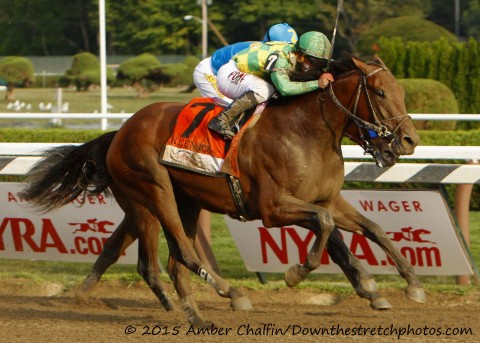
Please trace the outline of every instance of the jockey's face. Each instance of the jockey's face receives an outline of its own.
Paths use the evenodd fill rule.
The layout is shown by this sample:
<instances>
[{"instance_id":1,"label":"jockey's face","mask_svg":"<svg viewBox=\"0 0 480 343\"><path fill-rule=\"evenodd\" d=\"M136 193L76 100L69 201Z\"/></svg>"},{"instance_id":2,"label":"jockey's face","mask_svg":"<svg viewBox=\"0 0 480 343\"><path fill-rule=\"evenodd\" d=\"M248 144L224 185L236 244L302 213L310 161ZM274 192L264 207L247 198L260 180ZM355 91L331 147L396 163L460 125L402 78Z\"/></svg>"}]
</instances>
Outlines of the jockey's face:
<instances>
[{"instance_id":1,"label":"jockey's face","mask_svg":"<svg viewBox=\"0 0 480 343\"><path fill-rule=\"evenodd\" d=\"M297 65L296 67L297 71L304 72L309 72L313 70L314 69L314 65L313 65L309 62L307 58L308 56L302 53L297 53Z\"/></svg>"},{"instance_id":2,"label":"jockey's face","mask_svg":"<svg viewBox=\"0 0 480 343\"><path fill-rule=\"evenodd\" d=\"M312 56L306 55L304 55L304 60L305 58L306 62L313 66L317 69L322 69L326 68L328 63L327 59L321 58L317 58Z\"/></svg>"},{"instance_id":3,"label":"jockey's face","mask_svg":"<svg viewBox=\"0 0 480 343\"><path fill-rule=\"evenodd\" d=\"M319 71L324 69L327 65L327 59L312 57L314 56L307 55L302 53L298 53L297 58L297 65L298 63L297 69L303 72L307 72L313 70L317 70Z\"/></svg>"}]
</instances>

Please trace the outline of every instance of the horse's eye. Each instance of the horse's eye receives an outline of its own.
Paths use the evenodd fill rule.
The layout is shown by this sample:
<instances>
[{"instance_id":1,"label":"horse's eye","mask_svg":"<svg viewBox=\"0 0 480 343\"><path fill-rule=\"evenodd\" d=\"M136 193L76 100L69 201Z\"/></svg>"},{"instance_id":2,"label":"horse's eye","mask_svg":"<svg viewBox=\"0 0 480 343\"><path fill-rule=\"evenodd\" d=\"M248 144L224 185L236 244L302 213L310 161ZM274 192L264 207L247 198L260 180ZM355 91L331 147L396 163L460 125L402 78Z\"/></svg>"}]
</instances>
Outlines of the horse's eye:
<instances>
[{"instance_id":1,"label":"horse's eye","mask_svg":"<svg viewBox=\"0 0 480 343\"><path fill-rule=\"evenodd\" d=\"M384 96L385 98L385 95L383 91L383 90L378 89L378 90L375 91L375 93L379 96L383 98Z\"/></svg>"}]
</instances>

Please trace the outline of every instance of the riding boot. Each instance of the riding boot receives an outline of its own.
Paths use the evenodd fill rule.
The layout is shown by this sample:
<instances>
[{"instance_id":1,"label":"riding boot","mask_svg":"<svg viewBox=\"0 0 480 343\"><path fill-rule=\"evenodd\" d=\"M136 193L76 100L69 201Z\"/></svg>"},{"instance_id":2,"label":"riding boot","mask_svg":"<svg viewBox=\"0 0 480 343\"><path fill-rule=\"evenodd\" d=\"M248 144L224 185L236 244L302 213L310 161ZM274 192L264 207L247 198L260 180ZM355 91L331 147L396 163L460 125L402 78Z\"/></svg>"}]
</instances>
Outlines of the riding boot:
<instances>
[{"instance_id":1,"label":"riding boot","mask_svg":"<svg viewBox=\"0 0 480 343\"><path fill-rule=\"evenodd\" d=\"M231 125L235 120L235 118L244 112L254 107L259 103L255 96L253 91L247 91L235 100L218 115L209 122L208 127L211 130L223 136L227 141L233 138L235 134L232 129Z\"/></svg>"}]
</instances>

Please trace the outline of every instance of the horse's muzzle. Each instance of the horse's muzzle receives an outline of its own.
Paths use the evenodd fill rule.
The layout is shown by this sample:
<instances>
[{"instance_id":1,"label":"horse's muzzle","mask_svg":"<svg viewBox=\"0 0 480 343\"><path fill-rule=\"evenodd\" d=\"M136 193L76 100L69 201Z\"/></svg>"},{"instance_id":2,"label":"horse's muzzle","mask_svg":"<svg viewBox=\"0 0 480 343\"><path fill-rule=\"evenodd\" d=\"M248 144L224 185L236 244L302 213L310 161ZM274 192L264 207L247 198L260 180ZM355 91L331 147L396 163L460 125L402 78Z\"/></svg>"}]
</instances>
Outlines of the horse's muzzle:
<instances>
[{"instance_id":1,"label":"horse's muzzle","mask_svg":"<svg viewBox=\"0 0 480 343\"><path fill-rule=\"evenodd\" d=\"M411 135L406 134L402 134L395 137L391 144L392 149L396 155L409 155L413 154L416 147L419 143L420 139L417 133L413 132Z\"/></svg>"}]
</instances>

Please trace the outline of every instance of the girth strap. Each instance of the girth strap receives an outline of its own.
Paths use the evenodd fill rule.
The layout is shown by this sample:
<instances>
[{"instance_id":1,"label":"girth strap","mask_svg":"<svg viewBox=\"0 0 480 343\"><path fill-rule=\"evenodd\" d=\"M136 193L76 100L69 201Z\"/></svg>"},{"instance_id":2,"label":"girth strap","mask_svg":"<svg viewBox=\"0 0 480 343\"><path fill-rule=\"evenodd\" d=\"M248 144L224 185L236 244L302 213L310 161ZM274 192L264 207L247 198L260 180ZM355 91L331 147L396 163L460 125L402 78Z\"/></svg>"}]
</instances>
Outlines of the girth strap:
<instances>
[{"instance_id":1,"label":"girth strap","mask_svg":"<svg viewBox=\"0 0 480 343\"><path fill-rule=\"evenodd\" d=\"M249 213L247 207L243 194L241 186L239 179L231 175L226 174L227 179L232 195L234 201L236 206L239 213L238 219L242 221L247 221L249 217Z\"/></svg>"}]
</instances>

